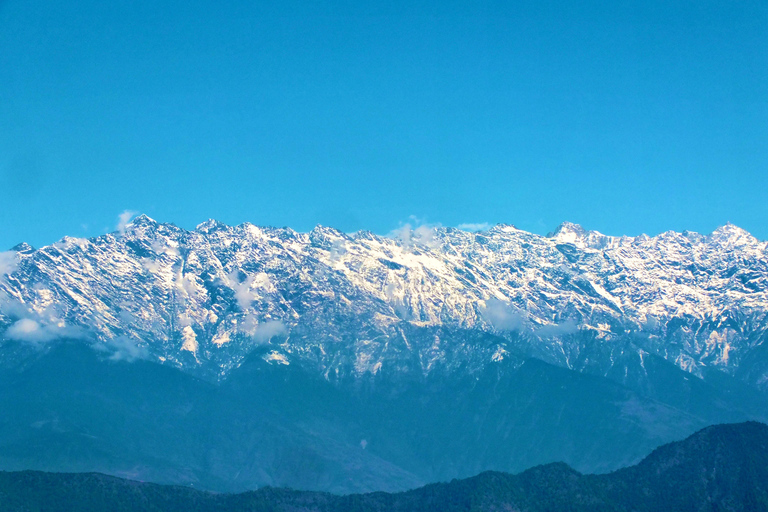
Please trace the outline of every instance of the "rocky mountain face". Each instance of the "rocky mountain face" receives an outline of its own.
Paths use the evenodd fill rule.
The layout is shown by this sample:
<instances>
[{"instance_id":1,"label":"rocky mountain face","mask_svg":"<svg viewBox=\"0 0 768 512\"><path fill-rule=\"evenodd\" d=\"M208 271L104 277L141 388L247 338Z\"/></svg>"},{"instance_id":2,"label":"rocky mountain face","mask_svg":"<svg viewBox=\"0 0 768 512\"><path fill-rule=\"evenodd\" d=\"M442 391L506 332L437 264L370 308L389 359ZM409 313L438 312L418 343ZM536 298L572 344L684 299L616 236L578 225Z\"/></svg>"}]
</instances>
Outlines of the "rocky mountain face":
<instances>
[{"instance_id":1,"label":"rocky mountain face","mask_svg":"<svg viewBox=\"0 0 768 512\"><path fill-rule=\"evenodd\" d=\"M604 472L630 465L659 445L682 438L707 425L748 420L768 421L768 245L729 224L709 235L665 233L655 237L609 237L566 223L546 238L501 225L480 233L447 228L404 228L386 238L366 232L346 234L321 226L307 233L249 225L229 227L211 220L189 231L140 216L122 231L91 239L67 238L37 250L23 243L0 256L0 470L95 471L154 482L184 484L219 491L244 491L266 485L338 492L397 491L432 482L468 477L486 470L517 472L538 464L561 461L582 472Z\"/></svg>"},{"instance_id":2,"label":"rocky mountain face","mask_svg":"<svg viewBox=\"0 0 768 512\"><path fill-rule=\"evenodd\" d=\"M669 232L653 237L610 237L567 223L545 238L504 224L476 233L450 228L404 228L389 238L363 232L348 234L320 226L307 233L244 224L233 228L210 220L190 232L140 215L122 232L89 239L68 238L38 250L22 244L2 256L0 284L0 326L5 338L43 344L57 337L84 337L115 359L143 358L164 362L198 375L222 379L258 345L271 348L264 357L276 364L300 364L321 373L329 380L370 376L382 371L425 375L436 370L475 372L504 359L533 356L566 368L602 374L621 371L628 358L642 366L646 354L656 354L697 376L714 367L761 389L768 385L768 361L765 343L768 326L768 246L734 225L725 225L709 235ZM444 330L493 333L493 343L480 344L440 333Z\"/></svg>"}]
</instances>

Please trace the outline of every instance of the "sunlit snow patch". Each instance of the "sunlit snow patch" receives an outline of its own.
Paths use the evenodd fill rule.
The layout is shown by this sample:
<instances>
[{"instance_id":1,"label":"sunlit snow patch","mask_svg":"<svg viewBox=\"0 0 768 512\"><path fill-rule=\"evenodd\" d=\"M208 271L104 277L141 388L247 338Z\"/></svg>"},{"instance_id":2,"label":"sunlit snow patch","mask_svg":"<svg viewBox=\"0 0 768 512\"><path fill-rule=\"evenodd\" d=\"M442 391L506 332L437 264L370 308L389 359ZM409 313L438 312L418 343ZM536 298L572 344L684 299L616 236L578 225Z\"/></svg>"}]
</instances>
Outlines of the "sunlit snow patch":
<instances>
[{"instance_id":1,"label":"sunlit snow patch","mask_svg":"<svg viewBox=\"0 0 768 512\"><path fill-rule=\"evenodd\" d=\"M182 345L181 350L185 350L190 352L197 356L198 344L195 333L191 326L186 326L182 331L182 336L184 341Z\"/></svg>"},{"instance_id":2,"label":"sunlit snow patch","mask_svg":"<svg viewBox=\"0 0 768 512\"><path fill-rule=\"evenodd\" d=\"M286 365L290 364L286 357L278 352L272 351L263 356L263 358L266 362L279 364Z\"/></svg>"},{"instance_id":3,"label":"sunlit snow patch","mask_svg":"<svg viewBox=\"0 0 768 512\"><path fill-rule=\"evenodd\" d=\"M220 347L230 341L230 336L229 332L224 332L213 337L212 342L216 345Z\"/></svg>"}]
</instances>

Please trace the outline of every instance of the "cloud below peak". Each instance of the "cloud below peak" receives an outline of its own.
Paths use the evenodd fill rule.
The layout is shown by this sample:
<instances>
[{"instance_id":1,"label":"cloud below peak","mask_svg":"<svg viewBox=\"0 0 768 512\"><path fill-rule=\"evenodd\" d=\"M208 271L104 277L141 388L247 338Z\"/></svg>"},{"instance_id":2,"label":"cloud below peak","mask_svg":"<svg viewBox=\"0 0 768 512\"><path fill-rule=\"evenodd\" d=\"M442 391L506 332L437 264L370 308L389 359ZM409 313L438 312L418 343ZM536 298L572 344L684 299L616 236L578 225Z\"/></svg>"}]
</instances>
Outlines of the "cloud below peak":
<instances>
[{"instance_id":1,"label":"cloud below peak","mask_svg":"<svg viewBox=\"0 0 768 512\"><path fill-rule=\"evenodd\" d=\"M6 339L26 342L36 344L46 343L55 339L64 338L80 339L89 337L87 330L77 326L66 325L60 312L53 304L43 310L38 311L19 301L4 294L0 296L0 313L14 321L1 336Z\"/></svg>"},{"instance_id":2,"label":"cloud below peak","mask_svg":"<svg viewBox=\"0 0 768 512\"><path fill-rule=\"evenodd\" d=\"M9 275L17 269L19 263L16 251L7 251L5 252L0 252L0 277L5 275Z\"/></svg>"},{"instance_id":3,"label":"cloud below peak","mask_svg":"<svg viewBox=\"0 0 768 512\"><path fill-rule=\"evenodd\" d=\"M495 329L499 331L517 331L522 330L526 323L526 315L510 304L497 298L486 299L484 304L480 306L480 311L483 318Z\"/></svg>"},{"instance_id":4,"label":"cloud below peak","mask_svg":"<svg viewBox=\"0 0 768 512\"><path fill-rule=\"evenodd\" d=\"M132 362L141 359L146 359L150 356L147 348L140 345L137 341L125 336L119 336L110 340L106 343L107 349L112 352L109 359L115 361L119 361Z\"/></svg>"},{"instance_id":5,"label":"cloud below peak","mask_svg":"<svg viewBox=\"0 0 768 512\"><path fill-rule=\"evenodd\" d=\"M128 225L132 218L136 216L138 212L131 210L125 210L118 215L118 221L116 226L116 230L122 235L125 233L127 225Z\"/></svg>"},{"instance_id":6,"label":"cloud below peak","mask_svg":"<svg viewBox=\"0 0 768 512\"><path fill-rule=\"evenodd\" d=\"M485 231L489 230L492 226L491 224L486 222L480 223L463 223L458 225L457 228L461 230L474 232L479 231Z\"/></svg>"},{"instance_id":7,"label":"cloud below peak","mask_svg":"<svg viewBox=\"0 0 768 512\"><path fill-rule=\"evenodd\" d=\"M37 320L30 318L22 318L13 323L6 331L4 335L6 339L26 342L35 344L48 342L58 338L74 337L81 337L83 333L80 329L73 327L68 327L61 324L44 324Z\"/></svg>"},{"instance_id":8,"label":"cloud below peak","mask_svg":"<svg viewBox=\"0 0 768 512\"><path fill-rule=\"evenodd\" d=\"M402 224L396 229L387 234L387 237L400 241L403 247L411 247L416 244L428 247L433 249L439 247L440 243L435 236L435 228L441 226L438 224L429 224L414 216L410 216L409 222Z\"/></svg>"},{"instance_id":9,"label":"cloud below peak","mask_svg":"<svg viewBox=\"0 0 768 512\"><path fill-rule=\"evenodd\" d=\"M272 337L282 335L287 333L287 329L284 323L278 320L270 320L266 322L258 325L252 337L258 343L264 343L270 340Z\"/></svg>"}]
</instances>

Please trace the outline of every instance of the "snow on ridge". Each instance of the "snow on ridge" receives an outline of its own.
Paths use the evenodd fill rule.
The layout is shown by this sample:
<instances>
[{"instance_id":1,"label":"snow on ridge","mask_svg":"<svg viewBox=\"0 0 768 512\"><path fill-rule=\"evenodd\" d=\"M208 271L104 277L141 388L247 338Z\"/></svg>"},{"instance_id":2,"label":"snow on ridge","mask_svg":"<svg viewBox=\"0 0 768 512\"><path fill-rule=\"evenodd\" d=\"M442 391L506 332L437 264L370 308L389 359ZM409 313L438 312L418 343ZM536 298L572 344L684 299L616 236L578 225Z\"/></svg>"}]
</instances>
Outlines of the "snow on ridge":
<instances>
[{"instance_id":1,"label":"snow on ridge","mask_svg":"<svg viewBox=\"0 0 768 512\"><path fill-rule=\"evenodd\" d=\"M319 225L307 233L246 223L233 227L209 219L190 231L141 216L134 218L119 237L111 234L85 240L68 238L41 249L15 253L0 280L0 329L22 318L24 311L56 304L66 324L88 329L104 340L124 335L142 341L157 357L183 366L186 352L199 364L212 362L225 370L235 365L258 344L283 342L286 352L309 357L326 370L338 363L338 350L351 350L356 371L376 371L395 350L423 350L423 367L432 369L436 358L447 357L443 346L412 347L399 325L444 326L492 332L509 339L513 330L529 334L541 343L577 332L574 326L610 326L595 330L607 344L615 331L638 329L660 338L666 335L665 319L690 318L701 324L730 316L764 319L768 306L768 267L766 245L730 223L708 235L668 232L654 236L612 237L566 222L546 238L505 224L477 232L453 228L431 227L394 236L381 236L365 231L349 234ZM695 368L697 364L736 365L743 351L739 338L721 324L714 339L726 341L707 344L712 331L680 334L686 341L685 354L672 354L682 367ZM497 300L515 322L489 322L482 309L488 300ZM255 336L257 325L280 325L273 340ZM506 349L498 347L481 357L497 362ZM359 339L349 338L349 328L363 333ZM753 330L767 327L754 319Z\"/></svg>"}]
</instances>

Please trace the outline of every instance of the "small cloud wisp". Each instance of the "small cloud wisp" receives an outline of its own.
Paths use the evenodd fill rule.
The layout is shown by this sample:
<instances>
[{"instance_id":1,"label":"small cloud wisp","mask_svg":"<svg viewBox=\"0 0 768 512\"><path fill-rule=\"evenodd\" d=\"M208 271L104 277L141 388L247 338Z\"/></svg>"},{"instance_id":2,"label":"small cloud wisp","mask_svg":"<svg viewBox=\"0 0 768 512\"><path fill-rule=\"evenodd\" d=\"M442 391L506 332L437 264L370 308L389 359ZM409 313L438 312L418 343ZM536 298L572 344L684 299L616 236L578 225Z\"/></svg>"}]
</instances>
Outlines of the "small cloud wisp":
<instances>
[{"instance_id":1,"label":"small cloud wisp","mask_svg":"<svg viewBox=\"0 0 768 512\"><path fill-rule=\"evenodd\" d=\"M487 231L492 227L490 223L484 222L480 223L463 223L458 225L457 228L464 231L476 232L481 231Z\"/></svg>"},{"instance_id":2,"label":"small cloud wisp","mask_svg":"<svg viewBox=\"0 0 768 512\"><path fill-rule=\"evenodd\" d=\"M125 210L118 215L118 222L116 226L116 230L122 235L124 235L126 230L127 226L130 222L138 213L138 212L131 210Z\"/></svg>"}]
</instances>

